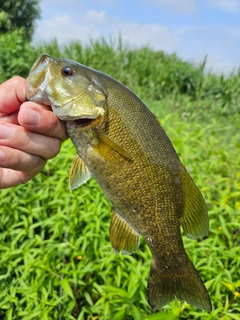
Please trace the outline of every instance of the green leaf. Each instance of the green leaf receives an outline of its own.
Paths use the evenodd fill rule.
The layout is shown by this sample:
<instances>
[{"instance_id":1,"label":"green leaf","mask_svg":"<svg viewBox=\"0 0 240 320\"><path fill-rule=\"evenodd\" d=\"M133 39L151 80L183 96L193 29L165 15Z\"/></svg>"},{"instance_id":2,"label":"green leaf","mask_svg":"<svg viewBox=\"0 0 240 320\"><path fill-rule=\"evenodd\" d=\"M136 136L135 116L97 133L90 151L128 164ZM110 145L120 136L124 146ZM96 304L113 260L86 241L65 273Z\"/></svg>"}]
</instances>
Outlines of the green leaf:
<instances>
[{"instance_id":1,"label":"green leaf","mask_svg":"<svg viewBox=\"0 0 240 320\"><path fill-rule=\"evenodd\" d=\"M73 294L72 289L67 278L64 278L61 284L63 289L65 293L73 299L75 299Z\"/></svg>"},{"instance_id":2,"label":"green leaf","mask_svg":"<svg viewBox=\"0 0 240 320\"><path fill-rule=\"evenodd\" d=\"M126 310L122 309L123 310L120 310L116 313L115 314L112 318L112 320L124 320L126 315Z\"/></svg>"},{"instance_id":3,"label":"green leaf","mask_svg":"<svg viewBox=\"0 0 240 320\"><path fill-rule=\"evenodd\" d=\"M138 308L134 305L131 306L131 307L133 319L136 320L142 320L143 316L144 315L140 312L139 308Z\"/></svg>"}]
</instances>

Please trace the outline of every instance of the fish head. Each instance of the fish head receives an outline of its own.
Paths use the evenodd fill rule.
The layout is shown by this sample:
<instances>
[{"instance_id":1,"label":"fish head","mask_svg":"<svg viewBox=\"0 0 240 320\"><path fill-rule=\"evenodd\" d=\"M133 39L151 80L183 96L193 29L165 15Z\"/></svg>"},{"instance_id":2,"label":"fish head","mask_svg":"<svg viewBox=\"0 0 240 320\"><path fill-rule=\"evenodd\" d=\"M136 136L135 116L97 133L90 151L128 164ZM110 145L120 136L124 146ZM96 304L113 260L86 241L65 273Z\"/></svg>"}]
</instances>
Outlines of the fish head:
<instances>
[{"instance_id":1,"label":"fish head","mask_svg":"<svg viewBox=\"0 0 240 320\"><path fill-rule=\"evenodd\" d=\"M105 113L107 101L107 95L105 91L91 73L92 70L74 61L67 59L56 59L46 54L42 54L36 61L30 71L27 81L27 87L26 96L28 100L51 106L54 112L61 120L68 121L73 121L78 120L83 123L87 124L93 120L103 118Z\"/></svg>"}]
</instances>

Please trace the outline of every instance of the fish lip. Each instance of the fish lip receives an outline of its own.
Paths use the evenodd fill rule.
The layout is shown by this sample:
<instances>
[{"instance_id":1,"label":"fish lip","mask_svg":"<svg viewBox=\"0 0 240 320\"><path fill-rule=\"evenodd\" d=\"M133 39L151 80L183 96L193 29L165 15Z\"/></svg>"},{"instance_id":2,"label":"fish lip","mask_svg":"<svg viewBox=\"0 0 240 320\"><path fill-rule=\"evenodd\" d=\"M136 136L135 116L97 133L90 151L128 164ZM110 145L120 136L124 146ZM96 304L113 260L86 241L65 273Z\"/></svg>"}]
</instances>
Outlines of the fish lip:
<instances>
[{"instance_id":1,"label":"fish lip","mask_svg":"<svg viewBox=\"0 0 240 320\"><path fill-rule=\"evenodd\" d=\"M26 80L26 96L27 100L42 103L46 105L51 105L51 100L45 91L46 89L47 84L52 75L51 74L48 69L49 64L50 64L52 59L49 55L45 54L43 54L39 56L39 57L32 67Z\"/></svg>"},{"instance_id":2,"label":"fish lip","mask_svg":"<svg viewBox=\"0 0 240 320\"><path fill-rule=\"evenodd\" d=\"M79 111L81 112L76 112L72 106L72 102L75 100L72 100L62 105L51 104L52 109L54 113L58 116L58 118L64 121L76 121L89 122L89 123L99 118L103 118L106 111L102 108L98 107L94 108L97 110L93 113L90 111L92 110L90 110L84 114L84 110ZM64 109L64 114L60 111L63 111ZM73 113L72 110L72 108L73 109Z\"/></svg>"},{"instance_id":3,"label":"fish lip","mask_svg":"<svg viewBox=\"0 0 240 320\"><path fill-rule=\"evenodd\" d=\"M39 103L45 104L46 105L51 106L51 102L48 96L45 92L38 88L34 88L27 80L26 87L26 101L33 101Z\"/></svg>"}]
</instances>

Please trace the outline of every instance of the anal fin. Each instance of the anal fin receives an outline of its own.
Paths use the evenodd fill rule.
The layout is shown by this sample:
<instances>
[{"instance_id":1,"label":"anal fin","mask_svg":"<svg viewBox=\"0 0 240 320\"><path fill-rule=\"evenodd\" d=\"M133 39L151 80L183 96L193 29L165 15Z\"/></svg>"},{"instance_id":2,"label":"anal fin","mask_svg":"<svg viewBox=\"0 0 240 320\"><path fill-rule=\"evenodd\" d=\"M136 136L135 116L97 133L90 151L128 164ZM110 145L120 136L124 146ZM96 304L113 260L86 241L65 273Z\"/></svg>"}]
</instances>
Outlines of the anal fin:
<instances>
[{"instance_id":1,"label":"anal fin","mask_svg":"<svg viewBox=\"0 0 240 320\"><path fill-rule=\"evenodd\" d=\"M130 254L134 252L138 249L140 240L139 239L139 235L124 218L123 218L114 211L112 213L110 229L110 241L113 248L116 253L119 253L121 250L123 254Z\"/></svg>"}]
</instances>

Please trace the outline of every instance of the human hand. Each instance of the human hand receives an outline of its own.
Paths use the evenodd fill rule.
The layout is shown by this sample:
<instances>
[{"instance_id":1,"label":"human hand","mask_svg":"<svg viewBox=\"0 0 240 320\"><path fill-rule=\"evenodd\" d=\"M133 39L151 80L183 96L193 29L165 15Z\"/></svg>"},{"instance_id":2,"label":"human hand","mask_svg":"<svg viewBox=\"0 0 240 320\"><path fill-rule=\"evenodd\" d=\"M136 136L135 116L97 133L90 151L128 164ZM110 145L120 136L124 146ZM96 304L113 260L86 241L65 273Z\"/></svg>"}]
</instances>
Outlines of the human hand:
<instances>
[{"instance_id":1,"label":"human hand","mask_svg":"<svg viewBox=\"0 0 240 320\"><path fill-rule=\"evenodd\" d=\"M67 138L64 123L59 120L50 109L49 107L31 102L25 102L26 88L26 79L19 77L15 77L0 85L0 189L14 186L20 184L25 183L31 179L42 170L47 160L56 156L60 150L61 142Z\"/></svg>"}]
</instances>

